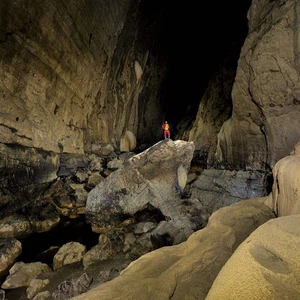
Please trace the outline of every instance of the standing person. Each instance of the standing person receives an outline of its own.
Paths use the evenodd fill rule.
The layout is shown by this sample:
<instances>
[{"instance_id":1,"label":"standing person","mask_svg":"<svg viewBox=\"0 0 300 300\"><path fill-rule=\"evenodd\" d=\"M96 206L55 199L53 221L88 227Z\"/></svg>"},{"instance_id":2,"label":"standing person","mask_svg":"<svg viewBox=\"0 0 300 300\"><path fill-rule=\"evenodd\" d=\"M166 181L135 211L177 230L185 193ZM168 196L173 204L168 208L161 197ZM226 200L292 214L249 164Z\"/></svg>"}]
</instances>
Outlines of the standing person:
<instances>
[{"instance_id":1,"label":"standing person","mask_svg":"<svg viewBox=\"0 0 300 300\"><path fill-rule=\"evenodd\" d=\"M164 130L164 138L167 139L165 138L170 138L170 127L167 121L165 121L165 122L162 126L162 127Z\"/></svg>"}]
</instances>

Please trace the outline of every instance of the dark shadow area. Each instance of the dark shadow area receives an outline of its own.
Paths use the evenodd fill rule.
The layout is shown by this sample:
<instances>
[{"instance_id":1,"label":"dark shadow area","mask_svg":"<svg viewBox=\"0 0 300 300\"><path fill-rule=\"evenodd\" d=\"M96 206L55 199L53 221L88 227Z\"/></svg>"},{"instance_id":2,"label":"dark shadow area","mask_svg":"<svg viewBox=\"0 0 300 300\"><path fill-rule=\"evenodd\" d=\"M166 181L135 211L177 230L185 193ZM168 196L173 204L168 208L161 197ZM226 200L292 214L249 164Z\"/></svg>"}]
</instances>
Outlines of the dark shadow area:
<instances>
[{"instance_id":1,"label":"dark shadow area","mask_svg":"<svg viewBox=\"0 0 300 300\"><path fill-rule=\"evenodd\" d=\"M166 218L159 209L148 203L145 208L135 213L134 218L137 223L142 222L153 222L158 223L166 220Z\"/></svg>"},{"instance_id":2,"label":"dark shadow area","mask_svg":"<svg viewBox=\"0 0 300 300\"><path fill-rule=\"evenodd\" d=\"M49 264L51 266L53 262L53 258L57 251L59 247L71 241L80 243L84 245L89 249L98 243L99 234L92 232L91 228L86 222L84 217L74 219L62 218L62 221L54 228L51 231L42 233L35 233L23 239L19 238L19 240L22 244L22 254L18 257L18 261L22 261L28 263L38 261ZM58 246L52 250L42 254L42 252L47 250L51 247L56 247L54 246Z\"/></svg>"},{"instance_id":3,"label":"dark shadow area","mask_svg":"<svg viewBox=\"0 0 300 300\"><path fill-rule=\"evenodd\" d=\"M171 130L176 134L176 127L181 120L187 114L195 117L202 96L211 77L221 63L230 56L232 56L232 60L236 67L240 51L248 31L247 24L247 12L251 4L251 0L242 1L238 2L234 1L218 1L192 2L184 3L165 0L143 1L143 13L148 20L151 14L160 16L156 38L158 42L160 54L164 59L167 66L167 75L162 88L160 99L163 108L164 116L164 120L168 120L171 126Z\"/></svg>"}]
</instances>

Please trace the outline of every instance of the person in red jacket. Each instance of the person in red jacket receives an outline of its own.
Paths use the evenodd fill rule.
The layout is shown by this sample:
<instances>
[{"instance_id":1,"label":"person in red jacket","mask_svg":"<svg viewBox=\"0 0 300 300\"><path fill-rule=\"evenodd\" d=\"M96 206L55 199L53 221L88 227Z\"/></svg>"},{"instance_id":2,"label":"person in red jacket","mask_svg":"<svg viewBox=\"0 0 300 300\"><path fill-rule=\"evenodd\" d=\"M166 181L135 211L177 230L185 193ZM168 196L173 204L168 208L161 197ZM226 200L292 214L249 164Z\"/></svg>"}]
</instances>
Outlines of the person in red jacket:
<instances>
[{"instance_id":1,"label":"person in red jacket","mask_svg":"<svg viewBox=\"0 0 300 300\"><path fill-rule=\"evenodd\" d=\"M162 126L162 127L164 130L164 138L167 139L165 138L170 138L170 127L167 121L165 121L165 122Z\"/></svg>"}]
</instances>

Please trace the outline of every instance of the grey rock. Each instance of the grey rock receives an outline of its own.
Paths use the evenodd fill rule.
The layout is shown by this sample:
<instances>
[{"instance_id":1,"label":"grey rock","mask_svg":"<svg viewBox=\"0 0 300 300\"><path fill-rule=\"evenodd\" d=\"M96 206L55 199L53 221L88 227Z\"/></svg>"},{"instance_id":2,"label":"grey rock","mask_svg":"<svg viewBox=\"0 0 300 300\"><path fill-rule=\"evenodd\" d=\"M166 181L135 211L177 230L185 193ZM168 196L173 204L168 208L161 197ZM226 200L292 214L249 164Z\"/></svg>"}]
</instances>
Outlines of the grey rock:
<instances>
[{"instance_id":1,"label":"grey rock","mask_svg":"<svg viewBox=\"0 0 300 300\"><path fill-rule=\"evenodd\" d=\"M221 207L229 205L240 200L264 196L267 196L266 183L266 173L250 171L234 171L214 169L208 169L203 171L196 181L192 183L189 191L191 199L197 198L201 203L205 211L211 213L215 211Z\"/></svg>"},{"instance_id":2,"label":"grey rock","mask_svg":"<svg viewBox=\"0 0 300 300\"><path fill-rule=\"evenodd\" d=\"M127 161L123 167L114 172L89 193L86 207L87 217L93 228L98 228L115 226L121 223L124 219L124 215L133 216L135 213L144 209L149 205L161 211L162 214L172 220L173 226L177 226L186 234L190 234L193 226L186 218L185 222L177 209L180 204L179 199L186 182L188 172L194 149L193 143L179 141L163 140L140 154L133 157Z\"/></svg>"}]
</instances>

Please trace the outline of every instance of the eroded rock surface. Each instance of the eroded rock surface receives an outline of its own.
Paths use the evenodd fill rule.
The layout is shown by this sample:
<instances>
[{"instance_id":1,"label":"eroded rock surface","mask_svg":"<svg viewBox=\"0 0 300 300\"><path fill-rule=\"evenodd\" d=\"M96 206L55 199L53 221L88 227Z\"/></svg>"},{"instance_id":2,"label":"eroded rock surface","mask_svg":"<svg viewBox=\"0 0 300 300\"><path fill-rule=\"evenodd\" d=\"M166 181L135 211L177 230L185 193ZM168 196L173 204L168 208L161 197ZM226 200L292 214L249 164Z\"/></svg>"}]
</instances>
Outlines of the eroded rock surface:
<instances>
[{"instance_id":1,"label":"eroded rock surface","mask_svg":"<svg viewBox=\"0 0 300 300\"><path fill-rule=\"evenodd\" d=\"M190 199L197 199L202 205L202 211L211 214L218 209L224 206L227 206L233 203L241 200L265 196L267 195L266 184L267 186L265 173L250 171L235 171L215 169L208 169L203 171L191 185L187 187L185 192Z\"/></svg>"},{"instance_id":2,"label":"eroded rock surface","mask_svg":"<svg viewBox=\"0 0 300 300\"><path fill-rule=\"evenodd\" d=\"M299 125L300 100L299 67L298 57L299 47L298 37L300 15L299 4L298 0L284 1L253 0L248 14L249 24L249 31L240 55L236 77L232 92L233 108L232 116L223 126L218 136L218 159L225 167L229 165L234 168L263 169L273 167L278 160L288 155L300 138Z\"/></svg>"},{"instance_id":3,"label":"eroded rock surface","mask_svg":"<svg viewBox=\"0 0 300 300\"><path fill-rule=\"evenodd\" d=\"M300 214L300 194L299 190L300 178L300 155L291 155L293 156L288 156L278 161L275 165L273 170L274 182L272 190L272 193L266 202L275 212L279 216L295 215Z\"/></svg>"},{"instance_id":4,"label":"eroded rock surface","mask_svg":"<svg viewBox=\"0 0 300 300\"><path fill-rule=\"evenodd\" d=\"M129 265L117 278L98 287L74 299L123 299L138 299L142 300L147 299L205 299L206 296L214 280L223 266L238 246L253 231L259 226L275 216L268 207L263 204L266 198L258 198L243 201L234 204L228 207L220 209L211 216L207 227L193 234L187 241L175 246L162 248L144 255Z\"/></svg>"},{"instance_id":5,"label":"eroded rock surface","mask_svg":"<svg viewBox=\"0 0 300 300\"><path fill-rule=\"evenodd\" d=\"M86 247L83 245L77 242L71 242L62 246L55 255L53 261L53 269L55 270L63 266L64 265L70 264L81 261L83 259L84 255L86 252Z\"/></svg>"},{"instance_id":6,"label":"eroded rock surface","mask_svg":"<svg viewBox=\"0 0 300 300\"><path fill-rule=\"evenodd\" d=\"M180 212L181 204L180 197L187 181L187 176L194 149L193 143L181 141L163 140L140 154L133 157L127 161L123 167L114 172L89 193L87 202L86 211L88 219L94 230L100 232L102 228L109 228L119 225L127 219L134 218L135 214L150 207L161 213L167 224L160 226L173 228L179 234L172 233L172 236L179 242L185 239L192 233L196 226L189 219ZM170 231L166 227L165 232Z\"/></svg>"},{"instance_id":7,"label":"eroded rock surface","mask_svg":"<svg viewBox=\"0 0 300 300\"><path fill-rule=\"evenodd\" d=\"M299 268L300 254L299 250L300 244L300 217L299 215L282 217L272 220L261 226L250 235L239 247L225 265L219 274L212 287L206 299L208 300L227 299L237 300L240 299L264 299L268 300L293 299L298 299L300 296L300 279Z\"/></svg>"}]
</instances>

